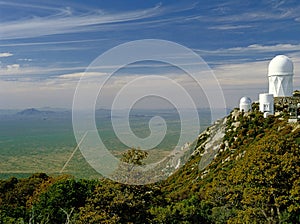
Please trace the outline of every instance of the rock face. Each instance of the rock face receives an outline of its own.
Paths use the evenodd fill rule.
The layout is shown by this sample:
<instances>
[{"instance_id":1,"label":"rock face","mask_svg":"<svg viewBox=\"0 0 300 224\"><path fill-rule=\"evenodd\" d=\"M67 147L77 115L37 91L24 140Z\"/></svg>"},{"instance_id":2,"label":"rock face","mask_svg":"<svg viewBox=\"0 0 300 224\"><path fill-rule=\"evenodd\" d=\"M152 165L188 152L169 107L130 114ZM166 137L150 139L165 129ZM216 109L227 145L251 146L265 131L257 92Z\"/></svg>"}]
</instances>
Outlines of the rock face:
<instances>
[{"instance_id":1,"label":"rock face","mask_svg":"<svg viewBox=\"0 0 300 224\"><path fill-rule=\"evenodd\" d=\"M199 135L199 140L204 140L197 148L194 152L193 155L200 153L201 159L199 165L199 169L200 171L204 169L208 166L218 153L222 144L224 135L225 135L225 131L227 118L223 118L223 119L217 121L204 132L203 133Z\"/></svg>"},{"instance_id":2,"label":"rock face","mask_svg":"<svg viewBox=\"0 0 300 224\"><path fill-rule=\"evenodd\" d=\"M176 170L184 165L191 157L196 156L200 156L201 158L198 167L200 171L205 169L209 165L222 149L221 148L223 143L223 139L225 135L226 128L227 116L218 120L212 125L202 132L194 142L190 143L186 143L180 150L173 153L167 157L166 161L168 161L166 167L168 169L164 169L164 171L171 170L166 176L170 175ZM232 115L234 117L239 115L239 111L234 111ZM238 126L238 121L234 125Z\"/></svg>"}]
</instances>

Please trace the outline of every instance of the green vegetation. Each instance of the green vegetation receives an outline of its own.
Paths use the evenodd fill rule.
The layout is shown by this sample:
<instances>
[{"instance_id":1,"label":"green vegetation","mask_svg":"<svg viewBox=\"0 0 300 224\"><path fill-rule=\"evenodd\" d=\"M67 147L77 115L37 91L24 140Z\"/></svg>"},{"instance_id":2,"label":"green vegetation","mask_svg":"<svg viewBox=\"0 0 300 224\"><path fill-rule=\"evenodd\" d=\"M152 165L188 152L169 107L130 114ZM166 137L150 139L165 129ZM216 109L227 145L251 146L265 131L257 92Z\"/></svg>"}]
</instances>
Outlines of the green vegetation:
<instances>
[{"instance_id":1,"label":"green vegetation","mask_svg":"<svg viewBox=\"0 0 300 224\"><path fill-rule=\"evenodd\" d=\"M73 131L71 113L55 113L48 116L40 115L32 116L9 114L11 115L2 115L0 110L0 178L2 179L14 176L19 178L28 177L35 173L45 172L49 175L55 175L60 174L62 168L76 147L77 145ZM171 110L145 111L133 110L129 120L133 132L140 137L146 137L150 134L149 121L153 116L158 115L162 116L165 120L168 128L167 133L163 141L154 149L149 152L146 163L156 162L159 161L173 149L177 143L180 131L180 121L177 112ZM96 121L99 135L108 149L117 157L121 157L122 153L129 149L116 136L112 127L110 119L110 111L96 113ZM99 176L85 160L78 149L70 162L63 171L63 173L72 175L77 178L99 178ZM202 128L206 128L210 117L210 113L206 112L201 115L201 120ZM116 119L123 120L121 116Z\"/></svg>"},{"instance_id":2,"label":"green vegetation","mask_svg":"<svg viewBox=\"0 0 300 224\"><path fill-rule=\"evenodd\" d=\"M264 119L261 113L255 111L248 115L241 113L236 113L229 116L227 120L226 131L218 156L213 161L205 170L201 171L195 168L199 162L201 150L186 165L167 181L164 186L171 201L170 205L174 208L186 201L190 202L197 199L197 203L193 204L196 210L200 210L208 223L300 223L300 199L299 195L300 165L300 154L298 142L300 129L297 125L291 126L286 121L272 116Z\"/></svg>"},{"instance_id":3,"label":"green vegetation","mask_svg":"<svg viewBox=\"0 0 300 224\"><path fill-rule=\"evenodd\" d=\"M296 97L300 97L300 91L299 90L295 90L293 93L293 96Z\"/></svg>"},{"instance_id":4,"label":"green vegetation","mask_svg":"<svg viewBox=\"0 0 300 224\"><path fill-rule=\"evenodd\" d=\"M225 127L226 133L220 146L219 152L213 161L203 170L197 169L205 149L198 146L188 162L180 169L166 180L154 184L144 185L127 185L118 183L105 179L90 180L74 178L70 176L62 176L50 177L44 174L36 174L28 178L19 179L13 178L0 181L0 223L300 223L300 124L288 124L284 118L271 116L266 119L257 111L247 114L234 111L227 117ZM132 149L122 154L122 161L135 165L143 165L147 155L144 151L137 149ZM197 146L206 141L209 133L201 135L198 141Z\"/></svg>"}]
</instances>

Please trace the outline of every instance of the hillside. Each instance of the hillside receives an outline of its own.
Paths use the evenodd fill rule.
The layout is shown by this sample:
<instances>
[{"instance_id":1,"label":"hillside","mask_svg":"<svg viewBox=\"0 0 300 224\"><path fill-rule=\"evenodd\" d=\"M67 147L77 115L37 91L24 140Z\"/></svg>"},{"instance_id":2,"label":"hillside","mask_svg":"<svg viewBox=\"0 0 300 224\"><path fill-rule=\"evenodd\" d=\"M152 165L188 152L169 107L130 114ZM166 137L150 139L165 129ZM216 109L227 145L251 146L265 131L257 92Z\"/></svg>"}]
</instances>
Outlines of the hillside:
<instances>
[{"instance_id":1,"label":"hillside","mask_svg":"<svg viewBox=\"0 0 300 224\"><path fill-rule=\"evenodd\" d=\"M300 128L299 124L288 124L285 118L271 116L266 119L263 118L262 114L256 111L250 114L246 114L233 111L228 117L223 120L224 136L220 144L212 145L211 141L206 142L207 138L211 137L209 131L202 133L199 137L198 146L190 161L164 184L168 197L180 204L184 201L198 200L201 212L206 211L207 216L212 223L246 223L300 223L300 156L299 152ZM213 153L214 159L205 169L198 168L202 163L202 158L214 149L219 152ZM210 143L212 147L205 147Z\"/></svg>"},{"instance_id":2,"label":"hillside","mask_svg":"<svg viewBox=\"0 0 300 224\"><path fill-rule=\"evenodd\" d=\"M37 174L29 178L23 179L12 178L0 181L0 220L4 223L60 223L66 222L71 223L300 223L300 125L288 123L284 115L276 117L272 116L264 119L261 112L243 113L233 110L229 116L217 122L199 135L196 148L188 162L174 174L164 181L150 185L133 186L116 183L108 180L77 180L69 176L50 177L44 174Z\"/></svg>"}]
</instances>

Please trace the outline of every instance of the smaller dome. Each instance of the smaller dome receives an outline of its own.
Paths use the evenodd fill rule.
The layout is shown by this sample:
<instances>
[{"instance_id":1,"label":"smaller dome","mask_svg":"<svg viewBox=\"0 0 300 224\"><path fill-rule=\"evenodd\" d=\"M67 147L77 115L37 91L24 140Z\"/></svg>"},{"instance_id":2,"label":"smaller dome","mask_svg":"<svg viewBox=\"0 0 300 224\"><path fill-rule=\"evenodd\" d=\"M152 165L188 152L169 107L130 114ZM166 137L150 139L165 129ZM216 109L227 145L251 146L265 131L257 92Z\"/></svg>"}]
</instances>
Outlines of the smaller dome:
<instances>
[{"instance_id":1,"label":"smaller dome","mask_svg":"<svg viewBox=\"0 0 300 224\"><path fill-rule=\"evenodd\" d=\"M245 104L249 105L250 104L251 106L252 102L251 99L248 97L245 96L240 99L240 104Z\"/></svg>"},{"instance_id":2,"label":"smaller dome","mask_svg":"<svg viewBox=\"0 0 300 224\"><path fill-rule=\"evenodd\" d=\"M293 63L291 60L291 59L284 55L278 55L272 59L269 64L268 71L268 76L273 76L280 75L278 76L287 75L293 75Z\"/></svg>"},{"instance_id":3,"label":"smaller dome","mask_svg":"<svg viewBox=\"0 0 300 224\"><path fill-rule=\"evenodd\" d=\"M250 98L245 96L240 99L240 103L239 108L240 112L245 111L243 112L248 112L252 110L252 102Z\"/></svg>"}]
</instances>

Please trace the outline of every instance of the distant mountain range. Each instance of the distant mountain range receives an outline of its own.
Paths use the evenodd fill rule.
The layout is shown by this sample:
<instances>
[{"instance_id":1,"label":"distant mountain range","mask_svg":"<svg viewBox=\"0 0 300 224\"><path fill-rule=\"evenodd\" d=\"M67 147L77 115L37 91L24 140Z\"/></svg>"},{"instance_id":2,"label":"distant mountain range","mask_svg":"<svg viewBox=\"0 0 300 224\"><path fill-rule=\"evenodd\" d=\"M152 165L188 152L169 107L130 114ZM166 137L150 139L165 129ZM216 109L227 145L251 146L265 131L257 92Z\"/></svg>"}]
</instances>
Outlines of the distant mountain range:
<instances>
[{"instance_id":1,"label":"distant mountain range","mask_svg":"<svg viewBox=\"0 0 300 224\"><path fill-rule=\"evenodd\" d=\"M17 113L17 115L28 116L43 115L48 115L56 113L53 111L41 111L34 108L29 108L31 109L26 109L21 111Z\"/></svg>"}]
</instances>

